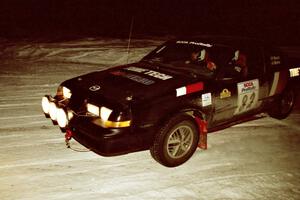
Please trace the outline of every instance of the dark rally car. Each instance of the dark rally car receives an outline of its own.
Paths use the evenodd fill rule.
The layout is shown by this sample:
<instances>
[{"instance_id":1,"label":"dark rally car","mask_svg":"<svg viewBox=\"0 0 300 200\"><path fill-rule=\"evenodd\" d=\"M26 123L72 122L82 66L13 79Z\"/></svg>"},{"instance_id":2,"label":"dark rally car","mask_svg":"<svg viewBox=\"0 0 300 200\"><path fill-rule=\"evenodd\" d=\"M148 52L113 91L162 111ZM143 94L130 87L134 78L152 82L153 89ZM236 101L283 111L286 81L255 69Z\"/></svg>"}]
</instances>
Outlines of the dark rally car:
<instances>
[{"instance_id":1,"label":"dark rally car","mask_svg":"<svg viewBox=\"0 0 300 200\"><path fill-rule=\"evenodd\" d=\"M206 133L219 127L237 122L244 118L266 111L271 117L282 119L288 116L294 106L296 95L296 86L300 84L299 77L300 67L289 62L280 51L255 40L248 39L219 37L195 37L167 41L144 57L140 62L119 66L102 71L97 71L65 81L58 87L57 94L53 97L49 95L43 96L42 105L44 113L66 133L66 140L74 139L91 150L103 156L110 156L149 149L154 159L163 165L170 167L175 167L187 161L198 147L206 149Z\"/></svg>"}]
</instances>

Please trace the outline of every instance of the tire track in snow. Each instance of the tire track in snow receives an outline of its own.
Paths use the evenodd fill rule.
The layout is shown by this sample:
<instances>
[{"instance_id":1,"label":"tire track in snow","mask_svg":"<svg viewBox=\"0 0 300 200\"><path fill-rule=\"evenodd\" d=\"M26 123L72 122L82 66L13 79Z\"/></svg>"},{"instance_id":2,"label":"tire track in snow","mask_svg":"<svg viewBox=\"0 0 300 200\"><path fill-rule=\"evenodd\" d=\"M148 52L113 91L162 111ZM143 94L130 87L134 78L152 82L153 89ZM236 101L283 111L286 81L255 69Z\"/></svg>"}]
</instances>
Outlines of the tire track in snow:
<instances>
[{"instance_id":1,"label":"tire track in snow","mask_svg":"<svg viewBox=\"0 0 300 200\"><path fill-rule=\"evenodd\" d=\"M12 122L12 124L5 125L1 125L1 129L6 129L20 127L30 126L35 125L39 125L49 123L49 120L45 120L47 119L43 120L36 121L26 122L22 122L20 123Z\"/></svg>"},{"instance_id":2,"label":"tire track in snow","mask_svg":"<svg viewBox=\"0 0 300 200\"><path fill-rule=\"evenodd\" d=\"M4 102L13 101L22 101L37 100L41 100L43 96L44 95L38 95L36 96L26 97L16 96L12 97L12 96L5 98L0 98L0 101ZM2 104L5 105L5 103Z\"/></svg>"},{"instance_id":3,"label":"tire track in snow","mask_svg":"<svg viewBox=\"0 0 300 200\"><path fill-rule=\"evenodd\" d=\"M19 107L30 106L36 105L40 105L40 103L18 103L16 104L8 104L0 105L0 109L5 109L14 107L13 108Z\"/></svg>"},{"instance_id":4,"label":"tire track in snow","mask_svg":"<svg viewBox=\"0 0 300 200\"><path fill-rule=\"evenodd\" d=\"M56 144L60 144L64 142L64 137L60 137L62 138L42 140L40 141L35 140L35 142L33 143L29 143L23 142L21 145L20 143L4 145L0 146L0 150L3 149L7 150L9 148L20 148L29 147L33 147L33 148L37 146L44 146Z\"/></svg>"},{"instance_id":5,"label":"tire track in snow","mask_svg":"<svg viewBox=\"0 0 300 200\"><path fill-rule=\"evenodd\" d=\"M44 117L44 115L40 115L42 114L38 115L29 115L19 116L5 117L0 117L0 120L7 120L22 119L29 118L40 117Z\"/></svg>"}]
</instances>

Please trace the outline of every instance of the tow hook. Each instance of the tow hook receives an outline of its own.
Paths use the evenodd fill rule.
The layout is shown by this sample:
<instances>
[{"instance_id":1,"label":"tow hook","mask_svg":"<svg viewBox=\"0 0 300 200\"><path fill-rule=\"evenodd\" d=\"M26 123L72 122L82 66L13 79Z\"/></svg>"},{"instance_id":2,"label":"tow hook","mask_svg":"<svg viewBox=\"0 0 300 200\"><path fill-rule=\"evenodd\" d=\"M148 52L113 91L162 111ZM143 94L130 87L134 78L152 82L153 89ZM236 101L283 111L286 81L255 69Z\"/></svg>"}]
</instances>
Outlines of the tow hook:
<instances>
[{"instance_id":1,"label":"tow hook","mask_svg":"<svg viewBox=\"0 0 300 200\"><path fill-rule=\"evenodd\" d=\"M72 138L73 134L71 130L69 129L67 129L65 135L65 141L67 148L70 148L70 142L69 142Z\"/></svg>"},{"instance_id":2,"label":"tow hook","mask_svg":"<svg viewBox=\"0 0 300 200\"><path fill-rule=\"evenodd\" d=\"M198 117L195 118L198 125L199 130L200 134L200 138L199 142L198 147L205 150L207 149L207 121L202 119Z\"/></svg>"}]
</instances>

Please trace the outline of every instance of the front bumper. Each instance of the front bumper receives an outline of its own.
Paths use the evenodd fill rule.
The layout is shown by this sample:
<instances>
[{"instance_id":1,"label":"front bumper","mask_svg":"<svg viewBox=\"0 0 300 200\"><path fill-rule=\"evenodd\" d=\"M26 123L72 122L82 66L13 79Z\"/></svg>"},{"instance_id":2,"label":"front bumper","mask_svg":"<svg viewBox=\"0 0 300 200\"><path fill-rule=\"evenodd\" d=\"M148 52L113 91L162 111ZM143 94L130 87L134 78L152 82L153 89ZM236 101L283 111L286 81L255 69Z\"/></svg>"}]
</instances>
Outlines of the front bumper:
<instances>
[{"instance_id":1,"label":"front bumper","mask_svg":"<svg viewBox=\"0 0 300 200\"><path fill-rule=\"evenodd\" d=\"M112 156L116 155L125 154L131 152L142 150L148 148L140 141L135 133L131 131L131 128L102 128L101 126L95 125L91 120L93 119L86 117L74 117L70 122L67 129L72 132L72 137L81 144L98 154L105 156Z\"/></svg>"},{"instance_id":2,"label":"front bumper","mask_svg":"<svg viewBox=\"0 0 300 200\"><path fill-rule=\"evenodd\" d=\"M47 95L43 99L43 104L49 104L49 108L43 106L43 110L46 117L50 117L54 125L58 124L63 132L67 131L74 139L87 148L102 156L111 156L125 154L131 152L139 151L149 149L149 140L147 139L149 136L148 131L143 131L138 134L139 131L133 131L132 127L120 128L105 128L94 123L93 124L94 117L83 114L83 115L76 113L71 110L61 101L55 100L57 99ZM63 118L67 121L65 126L61 126L61 118ZM61 116L57 113L62 113L63 110L65 116Z\"/></svg>"}]
</instances>

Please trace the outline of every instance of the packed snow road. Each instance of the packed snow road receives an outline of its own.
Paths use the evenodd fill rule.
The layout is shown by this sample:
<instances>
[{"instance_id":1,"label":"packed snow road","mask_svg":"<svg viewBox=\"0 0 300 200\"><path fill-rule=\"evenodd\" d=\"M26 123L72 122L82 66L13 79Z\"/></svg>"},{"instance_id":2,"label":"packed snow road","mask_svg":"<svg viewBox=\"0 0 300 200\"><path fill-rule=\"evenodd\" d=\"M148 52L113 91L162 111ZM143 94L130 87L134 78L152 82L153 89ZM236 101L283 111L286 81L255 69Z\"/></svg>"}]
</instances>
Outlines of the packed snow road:
<instances>
[{"instance_id":1,"label":"packed snow road","mask_svg":"<svg viewBox=\"0 0 300 200\"><path fill-rule=\"evenodd\" d=\"M24 200L59 199L128 199L133 200L150 199L254 199L300 199L300 103L298 98L297 104L292 114L286 119L281 121L273 119L265 115L256 116L256 119L215 132L208 135L208 150L204 151L199 149L188 162L177 168L166 168L155 162L147 151L114 157L102 157L90 152L78 152L65 148L64 137L57 126L53 126L50 120L44 118L40 105L42 95L49 93L54 94L59 83L66 79L85 73L127 62L127 44L125 40L87 38L82 40L63 42L1 41L0 66L0 200L11 200L20 199ZM129 55L129 61L136 61L162 41L156 40L134 40ZM81 150L85 150L82 146L72 140L72 147Z\"/></svg>"}]
</instances>

